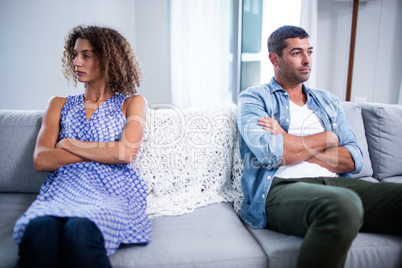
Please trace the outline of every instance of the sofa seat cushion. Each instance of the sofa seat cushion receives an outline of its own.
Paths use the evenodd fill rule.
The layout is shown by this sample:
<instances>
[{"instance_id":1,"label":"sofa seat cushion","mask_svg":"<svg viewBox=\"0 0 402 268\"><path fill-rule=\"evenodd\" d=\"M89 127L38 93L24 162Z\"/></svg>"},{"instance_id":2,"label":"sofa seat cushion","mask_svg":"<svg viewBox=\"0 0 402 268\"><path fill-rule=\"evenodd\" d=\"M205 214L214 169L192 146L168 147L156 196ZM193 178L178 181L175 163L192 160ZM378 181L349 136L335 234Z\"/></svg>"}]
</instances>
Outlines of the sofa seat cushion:
<instances>
[{"instance_id":1,"label":"sofa seat cushion","mask_svg":"<svg viewBox=\"0 0 402 268\"><path fill-rule=\"evenodd\" d=\"M362 177L357 179L367 181L371 182L378 183L380 182L372 177Z\"/></svg>"},{"instance_id":2,"label":"sofa seat cushion","mask_svg":"<svg viewBox=\"0 0 402 268\"><path fill-rule=\"evenodd\" d=\"M197 209L192 213L186 214L179 216L171 216L159 217L152 219L153 237L151 243L145 247L129 245L121 247L115 254L110 257L111 263L114 267L266 267L266 257L260 246L249 233L233 210L229 203L220 203Z\"/></svg>"},{"instance_id":3,"label":"sofa seat cushion","mask_svg":"<svg viewBox=\"0 0 402 268\"><path fill-rule=\"evenodd\" d=\"M27 209L36 198L37 194L4 193L0 193L0 213L1 217L0 224L0 267L15 267L18 259L18 245L14 242L13 237L13 232L14 226L17 220Z\"/></svg>"},{"instance_id":4,"label":"sofa seat cushion","mask_svg":"<svg viewBox=\"0 0 402 268\"><path fill-rule=\"evenodd\" d=\"M394 176L386 178L381 180L381 182L387 182L398 183L402 183L402 175L400 176Z\"/></svg>"},{"instance_id":5,"label":"sofa seat cushion","mask_svg":"<svg viewBox=\"0 0 402 268\"><path fill-rule=\"evenodd\" d=\"M359 233L353 242L345 263L345 268L363 267L366 268L391 267L402 267L402 240L402 236L367 233ZM267 229L254 229L248 226L248 228L255 238L260 244L268 256L268 267L272 267L291 268L296 267L297 257L303 239L299 237L283 234Z\"/></svg>"},{"instance_id":6,"label":"sofa seat cushion","mask_svg":"<svg viewBox=\"0 0 402 268\"><path fill-rule=\"evenodd\" d=\"M380 180L394 176L402 175L402 142L400 142L400 136L402 132L402 106L400 105L383 104L375 103L361 103L363 119L373 168L374 177Z\"/></svg>"},{"instance_id":7,"label":"sofa seat cushion","mask_svg":"<svg viewBox=\"0 0 402 268\"><path fill-rule=\"evenodd\" d=\"M229 203L220 203L197 209L193 213L177 216L158 217L152 220L153 234L152 242L148 246L128 245L122 245L110 258L113 267L210 267L231 267L235 266L252 267L266 267L267 258L259 245L250 234L233 210ZM0 267L15 267L18 259L18 246L13 240L13 228L16 221L26 210L35 199L37 194L0 194L0 213L2 217L0 224Z\"/></svg>"}]
</instances>

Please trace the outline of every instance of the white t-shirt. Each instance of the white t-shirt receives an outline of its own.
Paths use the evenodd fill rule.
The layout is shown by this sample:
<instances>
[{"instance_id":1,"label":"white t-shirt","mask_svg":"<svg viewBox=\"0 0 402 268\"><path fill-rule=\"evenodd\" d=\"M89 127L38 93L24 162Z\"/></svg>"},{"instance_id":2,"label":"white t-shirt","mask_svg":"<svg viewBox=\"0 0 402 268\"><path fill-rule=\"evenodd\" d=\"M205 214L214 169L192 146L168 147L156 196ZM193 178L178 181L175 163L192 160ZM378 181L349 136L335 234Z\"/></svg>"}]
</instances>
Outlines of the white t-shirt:
<instances>
[{"instance_id":1,"label":"white t-shirt","mask_svg":"<svg viewBox=\"0 0 402 268\"><path fill-rule=\"evenodd\" d=\"M306 104L303 106L299 106L290 101L290 117L291 119L288 133L292 135L301 136L306 136L322 132L325 130L323 124L321 120ZM292 178L315 177L334 177L338 176L337 174L332 172L325 168L320 166L320 165L304 161L293 165L281 166L278 170L275 175L276 177L285 178Z\"/></svg>"}]
</instances>

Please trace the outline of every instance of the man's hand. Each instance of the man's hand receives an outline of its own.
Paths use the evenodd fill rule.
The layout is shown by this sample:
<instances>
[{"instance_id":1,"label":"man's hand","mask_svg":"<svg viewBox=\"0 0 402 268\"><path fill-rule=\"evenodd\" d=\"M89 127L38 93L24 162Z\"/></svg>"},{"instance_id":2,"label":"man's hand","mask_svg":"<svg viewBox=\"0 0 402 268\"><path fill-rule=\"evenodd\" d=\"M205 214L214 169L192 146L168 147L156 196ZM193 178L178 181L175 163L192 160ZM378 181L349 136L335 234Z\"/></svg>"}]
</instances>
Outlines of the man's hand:
<instances>
[{"instance_id":1,"label":"man's hand","mask_svg":"<svg viewBox=\"0 0 402 268\"><path fill-rule=\"evenodd\" d=\"M259 119L258 125L259 123L259 125L264 127L264 131L265 130L275 135L280 134L286 134L286 132L284 130L277 121L277 120L274 119L269 117L264 117L266 118Z\"/></svg>"},{"instance_id":2,"label":"man's hand","mask_svg":"<svg viewBox=\"0 0 402 268\"><path fill-rule=\"evenodd\" d=\"M263 129L274 135L280 134L284 134L284 147L282 165L294 164L303 161L309 160L317 163L318 159L313 156L320 154L330 148L339 148L339 138L333 131L326 131L316 134L308 136L296 136L288 134L285 131L275 119L268 117L266 117L259 119L258 125L265 127ZM340 160L336 159L331 162L337 162ZM330 162L327 158L325 162ZM337 166L332 163L331 166ZM326 156L330 156L329 152ZM318 163L322 165L324 163Z\"/></svg>"}]
</instances>

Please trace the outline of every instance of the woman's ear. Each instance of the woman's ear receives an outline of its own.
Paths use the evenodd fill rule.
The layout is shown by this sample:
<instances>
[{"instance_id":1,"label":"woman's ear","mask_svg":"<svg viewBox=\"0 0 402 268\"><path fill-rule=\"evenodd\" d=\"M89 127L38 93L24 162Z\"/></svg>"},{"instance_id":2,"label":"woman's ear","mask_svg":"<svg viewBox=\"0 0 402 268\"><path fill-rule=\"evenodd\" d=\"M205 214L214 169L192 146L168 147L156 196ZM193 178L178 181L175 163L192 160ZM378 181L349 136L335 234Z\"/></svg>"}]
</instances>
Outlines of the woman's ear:
<instances>
[{"instance_id":1,"label":"woman's ear","mask_svg":"<svg viewBox=\"0 0 402 268\"><path fill-rule=\"evenodd\" d=\"M279 56L274 52L270 52L269 55L268 54L270 60L274 67L278 66L279 64Z\"/></svg>"}]
</instances>

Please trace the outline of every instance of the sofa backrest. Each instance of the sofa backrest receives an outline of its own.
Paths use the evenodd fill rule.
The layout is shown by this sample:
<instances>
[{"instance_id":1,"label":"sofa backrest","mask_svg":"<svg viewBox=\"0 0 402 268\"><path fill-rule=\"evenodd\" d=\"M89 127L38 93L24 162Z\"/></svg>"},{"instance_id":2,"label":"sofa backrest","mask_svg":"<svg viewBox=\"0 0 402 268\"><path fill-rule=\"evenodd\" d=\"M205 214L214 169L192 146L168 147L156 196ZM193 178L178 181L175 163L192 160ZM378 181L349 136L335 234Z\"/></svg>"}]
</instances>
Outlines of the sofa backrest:
<instances>
[{"instance_id":1,"label":"sofa backrest","mask_svg":"<svg viewBox=\"0 0 402 268\"><path fill-rule=\"evenodd\" d=\"M402 140L401 136L402 130L402 105L397 105L374 103L361 103L362 111L367 140L373 168L373 177L379 180L395 176L402 176Z\"/></svg>"},{"instance_id":2,"label":"sofa backrest","mask_svg":"<svg viewBox=\"0 0 402 268\"><path fill-rule=\"evenodd\" d=\"M165 109L149 109L146 122L143 140L137 156L133 163L134 167L147 183L149 192L148 203L148 212L151 216L172 215L182 214L212 203L234 200L242 192L239 186L231 193L231 167L234 147L237 143L236 114L236 105L215 105L194 109L181 109L171 105ZM0 110L0 192L7 192L38 193L40 188L48 173L36 172L33 168L32 157L36 139L41 123L43 111L32 111Z\"/></svg>"},{"instance_id":3,"label":"sofa backrest","mask_svg":"<svg viewBox=\"0 0 402 268\"><path fill-rule=\"evenodd\" d=\"M180 214L211 203L227 201L236 203L235 208L239 208L242 196L240 181L242 170L242 163L239 152L236 122L236 105L215 105L194 109L181 109L171 106L166 109L149 109L145 129L143 141L133 165L146 182L149 190L148 213L152 216ZM392 176L402 175L402 143L398 136L402 129L402 106L367 103L361 104L362 109L356 104L344 102L342 106L349 121L359 140L365 158L362 172L354 175L356 178L373 176L379 180ZM34 171L32 158L35 142L41 123L43 111L10 111L0 110L0 192L18 192L37 193L47 174Z\"/></svg>"},{"instance_id":4,"label":"sofa backrest","mask_svg":"<svg viewBox=\"0 0 402 268\"><path fill-rule=\"evenodd\" d=\"M341 105L349 122L359 141L363 154L364 160L362 169L359 173L351 175L355 178L370 177L373 175L372 163L371 165L370 157L363 120L362 116L361 107L355 103L347 102L342 102Z\"/></svg>"},{"instance_id":5,"label":"sofa backrest","mask_svg":"<svg viewBox=\"0 0 402 268\"><path fill-rule=\"evenodd\" d=\"M33 168L33 152L37 135L40 127L43 111L30 111L8 110L0 110L0 192L17 192L38 193L41 185L48 174L36 172Z\"/></svg>"}]
</instances>

